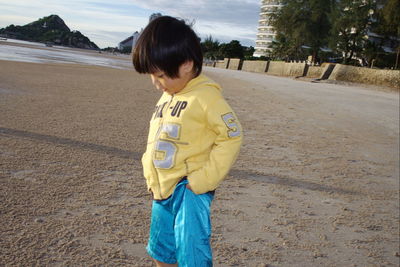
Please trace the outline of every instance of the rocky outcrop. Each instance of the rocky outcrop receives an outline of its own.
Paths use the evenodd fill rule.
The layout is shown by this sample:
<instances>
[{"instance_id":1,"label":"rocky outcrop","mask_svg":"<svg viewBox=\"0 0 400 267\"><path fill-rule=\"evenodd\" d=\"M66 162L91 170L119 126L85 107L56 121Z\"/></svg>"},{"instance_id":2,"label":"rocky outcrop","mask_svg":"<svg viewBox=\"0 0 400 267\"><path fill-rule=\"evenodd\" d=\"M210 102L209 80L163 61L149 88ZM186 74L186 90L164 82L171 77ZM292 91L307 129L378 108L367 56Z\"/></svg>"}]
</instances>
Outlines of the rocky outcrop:
<instances>
[{"instance_id":1,"label":"rocky outcrop","mask_svg":"<svg viewBox=\"0 0 400 267\"><path fill-rule=\"evenodd\" d=\"M0 29L0 36L7 38L11 38L29 41L41 42L49 44L53 44L88 49L99 49L97 45L89 40L90 39L78 31L72 31L58 15L49 15L51 16L44 17L38 20L23 26L8 25L8 27Z\"/></svg>"}]
</instances>

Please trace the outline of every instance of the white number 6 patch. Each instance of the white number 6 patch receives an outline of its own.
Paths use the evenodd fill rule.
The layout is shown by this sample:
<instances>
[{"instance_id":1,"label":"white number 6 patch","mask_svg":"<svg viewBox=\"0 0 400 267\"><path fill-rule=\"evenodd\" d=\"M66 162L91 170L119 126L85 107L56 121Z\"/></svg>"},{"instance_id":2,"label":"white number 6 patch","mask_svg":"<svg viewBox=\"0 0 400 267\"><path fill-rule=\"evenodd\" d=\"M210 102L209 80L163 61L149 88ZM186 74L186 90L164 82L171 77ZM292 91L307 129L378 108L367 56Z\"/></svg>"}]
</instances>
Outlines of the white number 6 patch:
<instances>
[{"instance_id":1,"label":"white number 6 patch","mask_svg":"<svg viewBox=\"0 0 400 267\"><path fill-rule=\"evenodd\" d=\"M221 117L228 128L228 136L232 138L233 137L241 136L240 135L240 129L235 117L234 116L232 112L225 114Z\"/></svg>"},{"instance_id":2,"label":"white number 6 patch","mask_svg":"<svg viewBox=\"0 0 400 267\"><path fill-rule=\"evenodd\" d=\"M178 149L175 143L171 140L159 139L156 144L155 149L153 156L153 162L155 167L161 169L170 169L174 166L175 160L175 156ZM172 139L179 140L180 136L180 125L176 124L166 124L162 125L158 135L158 139L163 135L167 135L167 138Z\"/></svg>"}]
</instances>

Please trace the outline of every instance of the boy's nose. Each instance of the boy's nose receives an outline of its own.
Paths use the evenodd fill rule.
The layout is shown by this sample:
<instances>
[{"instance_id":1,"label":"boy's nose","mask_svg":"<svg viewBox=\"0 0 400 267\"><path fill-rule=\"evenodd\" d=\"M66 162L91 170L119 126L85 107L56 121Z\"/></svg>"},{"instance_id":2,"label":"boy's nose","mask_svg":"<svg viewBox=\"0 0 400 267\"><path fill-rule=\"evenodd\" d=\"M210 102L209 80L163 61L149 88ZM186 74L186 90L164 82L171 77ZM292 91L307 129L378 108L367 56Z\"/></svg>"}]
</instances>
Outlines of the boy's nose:
<instances>
[{"instance_id":1,"label":"boy's nose","mask_svg":"<svg viewBox=\"0 0 400 267\"><path fill-rule=\"evenodd\" d=\"M156 81L156 80L154 76L154 75L151 74L151 76L150 74L151 80L153 84L154 86Z\"/></svg>"},{"instance_id":2,"label":"boy's nose","mask_svg":"<svg viewBox=\"0 0 400 267\"><path fill-rule=\"evenodd\" d=\"M151 74L151 79L154 86L156 86L156 87L160 85L160 82L152 75Z\"/></svg>"},{"instance_id":3,"label":"boy's nose","mask_svg":"<svg viewBox=\"0 0 400 267\"><path fill-rule=\"evenodd\" d=\"M152 82L155 87L159 90L164 90L164 88L157 78L156 78L153 76L151 76Z\"/></svg>"},{"instance_id":4,"label":"boy's nose","mask_svg":"<svg viewBox=\"0 0 400 267\"><path fill-rule=\"evenodd\" d=\"M160 84L156 78L152 75L151 74L151 79L154 86L158 88L159 84Z\"/></svg>"}]
</instances>

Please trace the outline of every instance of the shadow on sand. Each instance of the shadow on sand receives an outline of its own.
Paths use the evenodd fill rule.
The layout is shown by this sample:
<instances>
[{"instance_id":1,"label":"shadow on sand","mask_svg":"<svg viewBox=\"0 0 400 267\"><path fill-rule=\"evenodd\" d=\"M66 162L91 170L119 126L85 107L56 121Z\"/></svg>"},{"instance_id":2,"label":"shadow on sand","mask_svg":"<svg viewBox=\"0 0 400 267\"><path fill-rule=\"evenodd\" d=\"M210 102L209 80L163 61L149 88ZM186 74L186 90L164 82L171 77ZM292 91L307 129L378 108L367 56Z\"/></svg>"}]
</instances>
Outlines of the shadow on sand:
<instances>
[{"instance_id":1,"label":"shadow on sand","mask_svg":"<svg viewBox=\"0 0 400 267\"><path fill-rule=\"evenodd\" d=\"M347 190L326 185L320 184L313 182L301 180L285 177L278 177L265 174L256 173L251 171L246 170L242 170L232 169L229 174L234 178L241 177L237 179L245 179L264 183L282 185L304 189L308 190L324 192L330 193L334 193L354 195L358 195L359 193L355 191Z\"/></svg>"},{"instance_id":2,"label":"shadow on sand","mask_svg":"<svg viewBox=\"0 0 400 267\"><path fill-rule=\"evenodd\" d=\"M35 133L31 132L0 127L0 134L19 137L38 141L68 146L79 149L103 153L113 156L125 159L140 160L141 158L141 153L121 149L113 147L96 144L65 138ZM353 195L360 194L354 191L346 190L326 185L284 177L277 177L258 173L248 170L242 170L234 169L229 172L232 177L245 177L242 179L246 179L264 183L284 185L309 190L331 193L348 194Z\"/></svg>"},{"instance_id":3,"label":"shadow on sand","mask_svg":"<svg viewBox=\"0 0 400 267\"><path fill-rule=\"evenodd\" d=\"M113 147L96 144L65 138L54 136L42 134L35 133L31 132L0 127L0 135L7 135L19 137L34 140L48 143L59 144L76 148L83 150L87 150L104 153L110 155L125 159L141 160L141 153L134 152Z\"/></svg>"}]
</instances>

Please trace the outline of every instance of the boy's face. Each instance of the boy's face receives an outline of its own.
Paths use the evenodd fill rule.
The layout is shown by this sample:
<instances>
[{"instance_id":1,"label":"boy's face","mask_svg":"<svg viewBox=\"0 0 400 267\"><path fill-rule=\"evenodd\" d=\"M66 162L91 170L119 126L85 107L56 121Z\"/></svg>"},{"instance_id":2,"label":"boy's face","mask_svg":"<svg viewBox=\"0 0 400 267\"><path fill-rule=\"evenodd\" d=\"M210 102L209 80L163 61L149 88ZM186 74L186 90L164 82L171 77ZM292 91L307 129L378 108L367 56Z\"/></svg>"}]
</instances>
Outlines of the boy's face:
<instances>
[{"instance_id":1,"label":"boy's face","mask_svg":"<svg viewBox=\"0 0 400 267\"><path fill-rule=\"evenodd\" d=\"M193 66L193 62L185 62L180 66L179 71L179 78L171 78L166 75L163 71L158 71L154 73L150 74L153 85L158 89L171 95L180 92L193 77L193 71L192 73Z\"/></svg>"}]
</instances>

